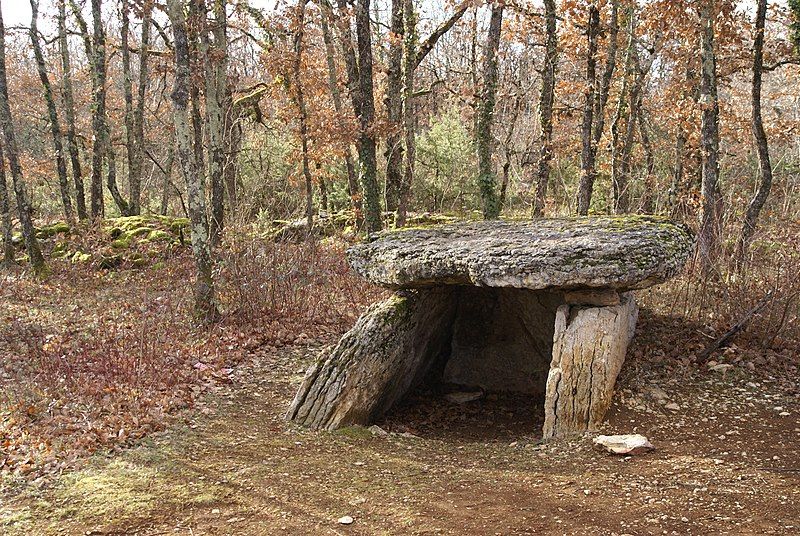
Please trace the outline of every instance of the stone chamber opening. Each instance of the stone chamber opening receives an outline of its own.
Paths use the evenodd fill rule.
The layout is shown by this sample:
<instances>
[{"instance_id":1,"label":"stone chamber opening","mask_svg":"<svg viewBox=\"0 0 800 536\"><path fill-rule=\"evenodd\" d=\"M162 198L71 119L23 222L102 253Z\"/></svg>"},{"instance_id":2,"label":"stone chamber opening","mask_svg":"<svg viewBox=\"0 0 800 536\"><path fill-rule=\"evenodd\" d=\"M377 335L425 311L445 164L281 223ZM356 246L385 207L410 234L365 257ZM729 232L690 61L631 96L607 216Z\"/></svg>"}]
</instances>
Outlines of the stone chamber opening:
<instances>
[{"instance_id":1,"label":"stone chamber opening","mask_svg":"<svg viewBox=\"0 0 800 536\"><path fill-rule=\"evenodd\" d=\"M456 438L481 441L494 440L511 442L526 437L540 437L544 418L544 401L547 379L551 364L556 314L558 307L564 303L563 293L510 288L459 286L443 297L450 302L442 311L439 329L448 335L426 348L422 367L407 395L385 413L377 424L392 431L418 433L429 437Z\"/></svg>"}]
</instances>

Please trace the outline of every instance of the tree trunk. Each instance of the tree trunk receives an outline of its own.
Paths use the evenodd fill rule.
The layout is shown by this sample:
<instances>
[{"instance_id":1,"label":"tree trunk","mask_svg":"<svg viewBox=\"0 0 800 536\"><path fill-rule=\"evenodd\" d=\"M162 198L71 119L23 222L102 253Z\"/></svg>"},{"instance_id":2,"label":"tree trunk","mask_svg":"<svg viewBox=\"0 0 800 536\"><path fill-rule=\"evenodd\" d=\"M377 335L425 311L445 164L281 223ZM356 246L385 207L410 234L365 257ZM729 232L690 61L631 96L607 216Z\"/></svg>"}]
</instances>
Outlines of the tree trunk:
<instances>
[{"instance_id":1,"label":"tree trunk","mask_svg":"<svg viewBox=\"0 0 800 536\"><path fill-rule=\"evenodd\" d=\"M133 101L133 87L130 58L129 35L130 31L129 10L128 0L121 0L121 54L123 73L123 90L125 107L124 120L126 139L126 149L128 165L129 205L130 214L137 216L140 212L141 190L141 174L137 164Z\"/></svg>"},{"instance_id":2,"label":"tree trunk","mask_svg":"<svg viewBox=\"0 0 800 536\"><path fill-rule=\"evenodd\" d=\"M173 135L170 139L170 145L167 156L167 160L163 169L162 170L163 176L161 198L160 214L166 216L168 212L169 198L169 192L172 185L171 180L171 175L174 163L175 151L175 140Z\"/></svg>"},{"instance_id":3,"label":"tree trunk","mask_svg":"<svg viewBox=\"0 0 800 536\"><path fill-rule=\"evenodd\" d=\"M628 22L627 33L629 37L626 50L625 69L619 94L617 108L611 126L611 175L613 207L615 213L620 213L623 191L627 191L625 184L627 180L625 165L625 155L629 140L628 133L632 124L632 111L629 105L633 91L632 87L636 84L630 80L634 77L634 59L636 43L635 30L636 19L632 8L627 10ZM622 143L620 143L620 128L624 123L625 131Z\"/></svg>"},{"instance_id":4,"label":"tree trunk","mask_svg":"<svg viewBox=\"0 0 800 536\"><path fill-rule=\"evenodd\" d=\"M396 228L405 226L409 200L413 178L415 161L415 149L416 117L414 105L414 72L442 36L452 28L472 4L468 0L461 2L451 16L434 29L428 37L420 45L418 41L417 24L417 15L414 9L413 0L403 0L404 31L402 61L403 74L402 93L402 128L405 141L405 160L403 168L403 176L400 186L397 214L395 221Z\"/></svg>"},{"instance_id":5,"label":"tree trunk","mask_svg":"<svg viewBox=\"0 0 800 536\"><path fill-rule=\"evenodd\" d=\"M215 86L215 98L217 102L214 107L219 109L219 131L216 140L209 139L209 172L212 194L212 209L211 232L212 244L218 243L224 226L225 206L224 202L225 188L225 125L224 116L231 107L230 94L228 87L227 73L228 67L227 16L226 8L227 0L213 0L214 24L213 28L214 44L211 63L212 69L210 77ZM207 94L207 103L210 98Z\"/></svg>"},{"instance_id":6,"label":"tree trunk","mask_svg":"<svg viewBox=\"0 0 800 536\"><path fill-rule=\"evenodd\" d=\"M326 211L326 213L329 209L328 190L327 184L324 178L321 173L318 176L319 187L320 203L321 210ZM317 164L318 171L320 168L319 164Z\"/></svg>"},{"instance_id":7,"label":"tree trunk","mask_svg":"<svg viewBox=\"0 0 800 536\"><path fill-rule=\"evenodd\" d=\"M216 303L212 267L211 249L206 218L205 194L192 150L189 123L188 105L191 75L189 45L182 0L168 0L167 5L169 18L172 24L175 54L175 79L172 97L173 103L177 154L181 169L187 184L191 225L192 247L197 267L195 290L195 306L198 316L206 323L218 320L219 315Z\"/></svg>"},{"instance_id":8,"label":"tree trunk","mask_svg":"<svg viewBox=\"0 0 800 536\"><path fill-rule=\"evenodd\" d=\"M23 237L25 241L32 269L37 276L44 276L48 271L36 236L32 218L32 210L29 203L19 158L9 101L5 54L5 29L2 16L2 6L0 2L0 124L5 142L5 147L11 171Z\"/></svg>"},{"instance_id":9,"label":"tree trunk","mask_svg":"<svg viewBox=\"0 0 800 536\"><path fill-rule=\"evenodd\" d=\"M403 77L402 99L403 129L403 134L405 142L405 160L403 170L403 177L400 187L398 206L395 227L405 227L411 186L414 174L416 153L416 116L414 106L414 77L416 62L418 40L417 27L417 17L414 7L413 0L404 0L404 4Z\"/></svg>"},{"instance_id":10,"label":"tree trunk","mask_svg":"<svg viewBox=\"0 0 800 536\"><path fill-rule=\"evenodd\" d=\"M106 140L107 178L107 187L115 203L119 209L122 216L127 216L131 215L127 204L119 190L116 178L116 153L112 143L112 137L108 123L106 120L105 131Z\"/></svg>"},{"instance_id":11,"label":"tree trunk","mask_svg":"<svg viewBox=\"0 0 800 536\"><path fill-rule=\"evenodd\" d=\"M380 197L377 176L376 137L374 130L375 110L373 87L373 64L371 38L370 11L370 0L358 0L356 6L356 30L358 50L358 82L361 101L361 107L359 115L359 138L358 147L360 170L360 177L364 194L365 221L368 234L379 231L382 227L382 219Z\"/></svg>"},{"instance_id":12,"label":"tree trunk","mask_svg":"<svg viewBox=\"0 0 800 536\"><path fill-rule=\"evenodd\" d=\"M228 198L228 212L231 217L235 215L237 211L239 203L238 198L239 187L238 180L238 159L241 148L242 140L241 111L239 107L233 106L232 96L230 87L228 87L225 102L224 126L225 140L225 164L224 175L225 187Z\"/></svg>"},{"instance_id":13,"label":"tree trunk","mask_svg":"<svg viewBox=\"0 0 800 536\"><path fill-rule=\"evenodd\" d=\"M145 0L142 9L142 32L139 53L139 75L136 104L134 108L132 76L130 66L129 33L129 9L128 0L122 0L122 27L121 31L122 45L123 83L125 103L125 123L127 147L130 211L132 215L141 213L141 186L143 163L144 135L144 110L148 71L149 46L153 1Z\"/></svg>"},{"instance_id":14,"label":"tree trunk","mask_svg":"<svg viewBox=\"0 0 800 536\"><path fill-rule=\"evenodd\" d=\"M492 131L498 79L498 53L500 42L504 4L499 2L493 3L487 38L484 61L484 69L483 86L476 127L476 144L478 160L478 184L482 202L484 219L496 219L499 215L500 209L495 175L492 164Z\"/></svg>"},{"instance_id":15,"label":"tree trunk","mask_svg":"<svg viewBox=\"0 0 800 536\"><path fill-rule=\"evenodd\" d=\"M52 89L47 72L47 67L39 38L38 25L38 11L39 5L38 0L30 0L32 15L29 33L39 76L42 86L50 124L52 139L64 216L67 222L71 222L75 220L67 173L66 161L64 155L62 137L62 133Z\"/></svg>"},{"instance_id":16,"label":"tree trunk","mask_svg":"<svg viewBox=\"0 0 800 536\"><path fill-rule=\"evenodd\" d=\"M206 181L206 169L204 151L204 128L201 110L201 87L202 81L200 77L192 76L189 81L191 96L191 105L192 147L196 165L196 169L201 181L201 188L205 197ZM204 0L189 0L188 21L187 31L190 57L190 71L194 73L204 72L204 58L207 52L199 35L204 31L206 14Z\"/></svg>"},{"instance_id":17,"label":"tree trunk","mask_svg":"<svg viewBox=\"0 0 800 536\"><path fill-rule=\"evenodd\" d=\"M543 217L550 172L550 162L552 158L553 108L555 92L555 81L558 59L557 36L557 21L555 0L544 0L546 35L545 55L542 73L542 83L539 102L539 114L541 130L538 142L539 152L537 165L536 192L533 207L533 217Z\"/></svg>"},{"instance_id":18,"label":"tree trunk","mask_svg":"<svg viewBox=\"0 0 800 536\"><path fill-rule=\"evenodd\" d=\"M293 65L294 99L298 110L299 130L301 145L301 152L302 172L305 180L306 198L305 215L309 237L312 232L314 221L313 186L313 181L310 168L308 145L309 138L308 129L308 114L305 102L301 68L302 64L303 40L305 28L305 15L307 0L299 0L296 15L296 21L297 27L293 37L294 59Z\"/></svg>"},{"instance_id":19,"label":"tree trunk","mask_svg":"<svg viewBox=\"0 0 800 536\"><path fill-rule=\"evenodd\" d=\"M765 204L770 193L772 182L772 168L770 160L767 137L763 123L761 109L761 97L763 65L764 32L767 4L767 0L758 0L753 49L752 86L751 94L752 100L752 131L758 155L761 179L757 192L750 202L745 215L737 249L738 264L741 266L745 260L758 220L759 215Z\"/></svg>"},{"instance_id":20,"label":"tree trunk","mask_svg":"<svg viewBox=\"0 0 800 536\"><path fill-rule=\"evenodd\" d=\"M699 11L701 27L701 56L702 64L700 92L700 100L702 107L701 140L702 161L701 208L701 220L698 235L698 254L704 270L710 268L718 245L721 229L722 207L722 198L719 185L719 107L717 85L716 59L714 49L714 19L716 14L713 1L705 0L700 3Z\"/></svg>"},{"instance_id":21,"label":"tree trunk","mask_svg":"<svg viewBox=\"0 0 800 536\"><path fill-rule=\"evenodd\" d=\"M688 134L684 125L684 117L678 116L679 122L675 142L675 160L672 175L670 188L668 192L669 206L670 212L673 217L677 216L679 196L680 192L683 188L686 171L685 160L687 156L687 151L686 146L688 139ZM696 74L689 62L686 67L686 71L685 75L687 87L692 88L690 92L687 88L683 93L683 98L685 99L691 96L695 104L699 101L699 85L695 80Z\"/></svg>"},{"instance_id":22,"label":"tree trunk","mask_svg":"<svg viewBox=\"0 0 800 536\"><path fill-rule=\"evenodd\" d=\"M404 31L404 0L391 0L391 7L390 42L389 46L385 103L389 125L389 134L387 135L385 156L387 164L386 173L386 211L397 211L402 180L403 153L402 118L402 102Z\"/></svg>"},{"instance_id":23,"label":"tree trunk","mask_svg":"<svg viewBox=\"0 0 800 536\"><path fill-rule=\"evenodd\" d=\"M577 213L584 216L588 214L595 178L595 145L593 141L593 131L595 103L597 36L599 28L599 12L595 4L590 4L589 9L587 31L587 59L585 80L586 84L584 109L581 133L582 146L581 159L581 173L577 197Z\"/></svg>"},{"instance_id":24,"label":"tree trunk","mask_svg":"<svg viewBox=\"0 0 800 536\"><path fill-rule=\"evenodd\" d=\"M668 193L668 202L671 212L675 211L678 199L678 192L683 183L684 177L684 167L685 147L687 139L687 135L685 130L682 125L679 125L675 140L674 157L674 162L670 187Z\"/></svg>"},{"instance_id":25,"label":"tree trunk","mask_svg":"<svg viewBox=\"0 0 800 536\"><path fill-rule=\"evenodd\" d=\"M152 21L153 0L144 0L142 11L142 24L141 43L139 55L139 75L136 105L134 113L134 134L136 174L140 183L143 170L145 142L144 137L144 117L146 93L148 84L148 67L150 40L150 29ZM141 211L141 194L140 189L137 193L137 209Z\"/></svg>"},{"instance_id":26,"label":"tree trunk","mask_svg":"<svg viewBox=\"0 0 800 536\"><path fill-rule=\"evenodd\" d=\"M619 0L611 0L611 13L609 25L609 31L606 58L603 74L600 83L599 90L595 93L594 110L593 114L595 123L592 136L595 155L604 131L605 110L616 64L616 60L618 45L617 40L619 27L618 22L618 12Z\"/></svg>"},{"instance_id":27,"label":"tree trunk","mask_svg":"<svg viewBox=\"0 0 800 536\"><path fill-rule=\"evenodd\" d=\"M0 141L0 229L3 241L3 248L2 261L0 261L0 267L9 267L15 263L15 249L12 240L12 222L9 204L5 166L5 160L2 141Z\"/></svg>"},{"instance_id":28,"label":"tree trunk","mask_svg":"<svg viewBox=\"0 0 800 536\"><path fill-rule=\"evenodd\" d=\"M655 180L655 159L652 145L646 124L642 102L642 95L640 93L636 111L640 136L642 145L645 155L645 168L644 191L641 211L646 214L653 214L655 211L655 200L657 194Z\"/></svg>"},{"instance_id":29,"label":"tree trunk","mask_svg":"<svg viewBox=\"0 0 800 536\"><path fill-rule=\"evenodd\" d=\"M211 209L210 232L212 246L219 243L224 225L224 169L225 165L224 142L224 122L223 118L224 102L227 91L227 52L226 19L225 7L221 0L213 0L214 6L213 46L209 41L209 32L207 26L206 7L205 0L197 0L202 19L201 28L201 46L205 53L203 58L205 86L205 98L206 124L208 139L208 167L211 192Z\"/></svg>"},{"instance_id":30,"label":"tree trunk","mask_svg":"<svg viewBox=\"0 0 800 536\"><path fill-rule=\"evenodd\" d=\"M104 121L105 113L105 40L101 17L101 0L92 0L92 8L94 24L94 39L91 49L90 66L92 70L92 84L93 94L92 113L93 146L92 153L91 191L91 216L94 220L104 217L103 180L103 166L106 149Z\"/></svg>"},{"instance_id":31,"label":"tree trunk","mask_svg":"<svg viewBox=\"0 0 800 536\"><path fill-rule=\"evenodd\" d=\"M64 104L64 110L66 122L66 134L75 191L77 213L80 220L88 219L80 157L77 141L75 122L75 116L74 95L71 76L71 65L67 38L66 21L66 0L58 0L58 37L62 71L62 89Z\"/></svg>"},{"instance_id":32,"label":"tree trunk","mask_svg":"<svg viewBox=\"0 0 800 536\"><path fill-rule=\"evenodd\" d=\"M321 19L321 24L326 53L326 59L328 71L328 82L336 114L340 117L343 113L343 106L339 89L333 41L328 21L330 14L328 10L322 10ZM356 216L356 220L360 223L361 217L361 213L360 190L354 164L349 142L345 142L343 149L348 181L348 191L351 201L352 208Z\"/></svg>"}]
</instances>

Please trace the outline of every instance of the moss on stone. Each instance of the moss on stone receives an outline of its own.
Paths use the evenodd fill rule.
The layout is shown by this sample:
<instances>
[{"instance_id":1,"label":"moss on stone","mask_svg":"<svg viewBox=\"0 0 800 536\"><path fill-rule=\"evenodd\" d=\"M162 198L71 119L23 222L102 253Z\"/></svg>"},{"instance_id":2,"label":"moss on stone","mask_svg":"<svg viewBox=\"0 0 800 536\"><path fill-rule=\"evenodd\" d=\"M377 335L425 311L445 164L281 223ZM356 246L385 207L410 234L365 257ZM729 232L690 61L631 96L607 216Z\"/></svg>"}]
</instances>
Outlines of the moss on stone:
<instances>
[{"instance_id":1,"label":"moss on stone","mask_svg":"<svg viewBox=\"0 0 800 536\"><path fill-rule=\"evenodd\" d=\"M146 227L138 227L127 232L126 235L132 237L137 237L147 235L153 231L152 228L144 226Z\"/></svg>"},{"instance_id":2,"label":"moss on stone","mask_svg":"<svg viewBox=\"0 0 800 536\"><path fill-rule=\"evenodd\" d=\"M183 231L189 228L190 222L188 218L174 218L168 225L170 229L173 233L178 234Z\"/></svg>"},{"instance_id":3,"label":"moss on stone","mask_svg":"<svg viewBox=\"0 0 800 536\"><path fill-rule=\"evenodd\" d=\"M64 257L69 255L69 244L65 242L59 242L53 247L52 254L55 257Z\"/></svg>"},{"instance_id":4,"label":"moss on stone","mask_svg":"<svg viewBox=\"0 0 800 536\"><path fill-rule=\"evenodd\" d=\"M58 222L53 224L44 226L40 228L36 231L36 238L43 240L48 239L58 234L67 234L71 231L69 224L62 222Z\"/></svg>"},{"instance_id":5,"label":"moss on stone","mask_svg":"<svg viewBox=\"0 0 800 536\"><path fill-rule=\"evenodd\" d=\"M144 242L165 241L172 241L173 237L170 233L160 230L150 230L148 235Z\"/></svg>"},{"instance_id":6,"label":"moss on stone","mask_svg":"<svg viewBox=\"0 0 800 536\"><path fill-rule=\"evenodd\" d=\"M73 264L86 262L91 260L91 255L80 251L75 251L70 258L70 259Z\"/></svg>"},{"instance_id":7,"label":"moss on stone","mask_svg":"<svg viewBox=\"0 0 800 536\"><path fill-rule=\"evenodd\" d=\"M111 248L120 250L130 248L132 240L130 236L124 234L117 239L111 242Z\"/></svg>"},{"instance_id":8,"label":"moss on stone","mask_svg":"<svg viewBox=\"0 0 800 536\"><path fill-rule=\"evenodd\" d=\"M135 253L128 259L134 267L140 268L146 266L149 262L148 258L140 253Z\"/></svg>"}]
</instances>

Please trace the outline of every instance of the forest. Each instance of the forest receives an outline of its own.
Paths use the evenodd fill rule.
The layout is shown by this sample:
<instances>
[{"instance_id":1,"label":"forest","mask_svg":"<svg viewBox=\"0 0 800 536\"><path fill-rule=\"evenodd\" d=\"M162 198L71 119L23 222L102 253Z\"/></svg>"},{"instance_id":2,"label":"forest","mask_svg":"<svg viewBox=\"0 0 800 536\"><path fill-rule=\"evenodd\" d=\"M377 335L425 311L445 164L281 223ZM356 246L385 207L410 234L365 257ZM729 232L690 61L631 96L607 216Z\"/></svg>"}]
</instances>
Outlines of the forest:
<instances>
[{"instance_id":1,"label":"forest","mask_svg":"<svg viewBox=\"0 0 800 536\"><path fill-rule=\"evenodd\" d=\"M570 534L797 533L800 529L800 382L800 0L0 0L0 534ZM545 416L539 396L484 389L473 399L420 387L370 425L320 432L287 421L287 409L331 347L399 288L416 296L416 285L379 284L352 260L358 248L410 234L497 225L571 225L595 220L626 230L630 225L679 226L693 236L692 254L677 273L622 290L636 290L639 321L599 433L644 434L656 445L653 453L620 457L599 454L586 437L546 440L539 433ZM517 247L500 242L498 259L521 254Z\"/></svg>"}]
</instances>

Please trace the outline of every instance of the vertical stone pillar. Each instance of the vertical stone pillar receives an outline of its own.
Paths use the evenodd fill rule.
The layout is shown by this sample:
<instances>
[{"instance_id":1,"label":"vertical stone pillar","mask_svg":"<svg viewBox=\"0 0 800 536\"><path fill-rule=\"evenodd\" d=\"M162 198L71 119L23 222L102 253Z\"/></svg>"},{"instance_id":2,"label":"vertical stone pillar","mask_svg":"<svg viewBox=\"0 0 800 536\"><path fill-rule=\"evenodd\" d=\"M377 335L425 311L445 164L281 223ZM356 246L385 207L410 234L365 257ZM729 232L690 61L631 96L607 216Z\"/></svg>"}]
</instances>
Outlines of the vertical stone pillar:
<instances>
[{"instance_id":1,"label":"vertical stone pillar","mask_svg":"<svg viewBox=\"0 0 800 536\"><path fill-rule=\"evenodd\" d=\"M545 408L544 439L582 433L594 429L601 423L610 404L616 378L624 361L628 345L634 333L638 310L632 293L622 294L620 304L607 306L561 305L556 314L552 359L546 387Z\"/></svg>"}]
</instances>

